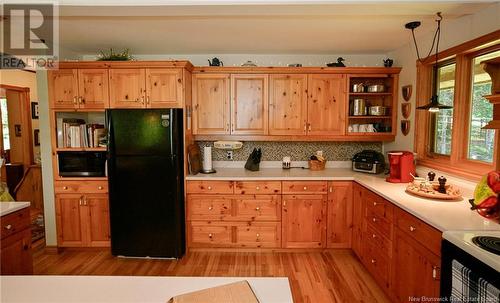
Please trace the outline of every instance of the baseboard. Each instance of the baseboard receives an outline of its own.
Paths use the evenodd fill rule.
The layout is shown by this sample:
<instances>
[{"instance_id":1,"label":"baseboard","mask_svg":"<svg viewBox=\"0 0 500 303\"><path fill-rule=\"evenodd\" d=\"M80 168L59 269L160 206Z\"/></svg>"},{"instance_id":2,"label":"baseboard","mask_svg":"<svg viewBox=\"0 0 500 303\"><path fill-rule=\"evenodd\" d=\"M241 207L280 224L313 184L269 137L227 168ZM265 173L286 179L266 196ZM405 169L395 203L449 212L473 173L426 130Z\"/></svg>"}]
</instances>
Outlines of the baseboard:
<instances>
[{"instance_id":1,"label":"baseboard","mask_svg":"<svg viewBox=\"0 0 500 303\"><path fill-rule=\"evenodd\" d=\"M60 250L60 248L56 246L45 246L44 248L44 252L47 254L59 254Z\"/></svg>"}]
</instances>

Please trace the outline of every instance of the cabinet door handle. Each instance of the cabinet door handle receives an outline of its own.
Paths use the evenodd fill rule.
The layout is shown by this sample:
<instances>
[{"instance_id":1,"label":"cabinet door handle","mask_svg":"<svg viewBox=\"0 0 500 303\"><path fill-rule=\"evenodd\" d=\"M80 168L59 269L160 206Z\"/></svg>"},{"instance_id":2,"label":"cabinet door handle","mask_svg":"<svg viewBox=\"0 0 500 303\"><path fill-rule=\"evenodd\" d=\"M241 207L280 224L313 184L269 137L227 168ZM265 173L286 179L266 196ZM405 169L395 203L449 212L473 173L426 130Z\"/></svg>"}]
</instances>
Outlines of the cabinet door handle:
<instances>
[{"instance_id":1,"label":"cabinet door handle","mask_svg":"<svg viewBox=\"0 0 500 303\"><path fill-rule=\"evenodd\" d=\"M373 206L377 206L379 204L377 202L373 202Z\"/></svg>"},{"instance_id":2,"label":"cabinet door handle","mask_svg":"<svg viewBox=\"0 0 500 303\"><path fill-rule=\"evenodd\" d=\"M10 224L7 225L3 227L7 230L11 230L12 229L12 225Z\"/></svg>"},{"instance_id":3,"label":"cabinet door handle","mask_svg":"<svg viewBox=\"0 0 500 303\"><path fill-rule=\"evenodd\" d=\"M145 98L144 95L142 96L141 97L141 102L144 106L145 102Z\"/></svg>"},{"instance_id":4,"label":"cabinet door handle","mask_svg":"<svg viewBox=\"0 0 500 303\"><path fill-rule=\"evenodd\" d=\"M83 198L84 206L87 206L88 202L87 204L87 198L85 197Z\"/></svg>"},{"instance_id":5,"label":"cabinet door handle","mask_svg":"<svg viewBox=\"0 0 500 303\"><path fill-rule=\"evenodd\" d=\"M83 197L82 195L79 199L79 204L81 207L82 203Z\"/></svg>"},{"instance_id":6,"label":"cabinet door handle","mask_svg":"<svg viewBox=\"0 0 500 303\"><path fill-rule=\"evenodd\" d=\"M286 207L286 201L283 201L283 207Z\"/></svg>"},{"instance_id":7,"label":"cabinet door handle","mask_svg":"<svg viewBox=\"0 0 500 303\"><path fill-rule=\"evenodd\" d=\"M74 96L73 99L73 104L76 105L77 105L77 96Z\"/></svg>"},{"instance_id":8,"label":"cabinet door handle","mask_svg":"<svg viewBox=\"0 0 500 303\"><path fill-rule=\"evenodd\" d=\"M213 210L213 206L209 206L208 209L209 210Z\"/></svg>"},{"instance_id":9,"label":"cabinet door handle","mask_svg":"<svg viewBox=\"0 0 500 303\"><path fill-rule=\"evenodd\" d=\"M374 238L378 237L374 234L372 234L372 238L376 239Z\"/></svg>"},{"instance_id":10,"label":"cabinet door handle","mask_svg":"<svg viewBox=\"0 0 500 303\"><path fill-rule=\"evenodd\" d=\"M374 216L372 219L373 222L377 222L377 220Z\"/></svg>"},{"instance_id":11,"label":"cabinet door handle","mask_svg":"<svg viewBox=\"0 0 500 303\"><path fill-rule=\"evenodd\" d=\"M411 226L409 228L410 232L413 232L417 229L415 227Z\"/></svg>"},{"instance_id":12,"label":"cabinet door handle","mask_svg":"<svg viewBox=\"0 0 500 303\"><path fill-rule=\"evenodd\" d=\"M371 259L371 263L374 264L376 263L376 260L375 259Z\"/></svg>"},{"instance_id":13,"label":"cabinet door handle","mask_svg":"<svg viewBox=\"0 0 500 303\"><path fill-rule=\"evenodd\" d=\"M432 275L433 279L435 280L439 280L439 271L441 269L437 266L433 266Z\"/></svg>"},{"instance_id":14,"label":"cabinet door handle","mask_svg":"<svg viewBox=\"0 0 500 303\"><path fill-rule=\"evenodd\" d=\"M306 133L307 129L307 123L304 123L304 133Z\"/></svg>"},{"instance_id":15,"label":"cabinet door handle","mask_svg":"<svg viewBox=\"0 0 500 303\"><path fill-rule=\"evenodd\" d=\"M83 99L80 95L78 98L78 102L80 105L84 103L83 100Z\"/></svg>"},{"instance_id":16,"label":"cabinet door handle","mask_svg":"<svg viewBox=\"0 0 500 303\"><path fill-rule=\"evenodd\" d=\"M150 102L150 97L148 96L146 96L146 102L149 106Z\"/></svg>"},{"instance_id":17,"label":"cabinet door handle","mask_svg":"<svg viewBox=\"0 0 500 303\"><path fill-rule=\"evenodd\" d=\"M255 209L256 211L260 211L260 207L256 207Z\"/></svg>"},{"instance_id":18,"label":"cabinet door handle","mask_svg":"<svg viewBox=\"0 0 500 303\"><path fill-rule=\"evenodd\" d=\"M308 123L309 127L308 125L308 131L310 132L312 129L312 127L310 123Z\"/></svg>"},{"instance_id":19,"label":"cabinet door handle","mask_svg":"<svg viewBox=\"0 0 500 303\"><path fill-rule=\"evenodd\" d=\"M333 187L330 187L329 190L330 193L333 193Z\"/></svg>"}]
</instances>

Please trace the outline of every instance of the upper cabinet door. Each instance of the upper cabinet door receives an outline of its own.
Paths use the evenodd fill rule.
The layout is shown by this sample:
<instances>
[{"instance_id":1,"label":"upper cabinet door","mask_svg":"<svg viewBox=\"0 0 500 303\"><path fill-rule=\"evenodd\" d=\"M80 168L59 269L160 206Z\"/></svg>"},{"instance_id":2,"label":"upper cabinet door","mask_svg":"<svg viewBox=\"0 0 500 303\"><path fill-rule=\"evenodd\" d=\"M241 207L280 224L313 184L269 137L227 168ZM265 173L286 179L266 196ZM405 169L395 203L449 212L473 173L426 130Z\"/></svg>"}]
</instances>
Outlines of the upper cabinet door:
<instances>
[{"instance_id":1,"label":"upper cabinet door","mask_svg":"<svg viewBox=\"0 0 500 303\"><path fill-rule=\"evenodd\" d=\"M267 135L268 131L268 74L243 75L231 75L231 134L250 135Z\"/></svg>"},{"instance_id":2,"label":"upper cabinet door","mask_svg":"<svg viewBox=\"0 0 500 303\"><path fill-rule=\"evenodd\" d=\"M215 135L220 134L230 134L230 104L229 99L230 93L229 89L230 81L230 76L227 74L197 74L193 76L193 111L192 115L193 123L193 134Z\"/></svg>"},{"instance_id":3,"label":"upper cabinet door","mask_svg":"<svg viewBox=\"0 0 500 303\"><path fill-rule=\"evenodd\" d=\"M147 107L154 108L183 108L183 92L182 69L164 69L146 69L146 89L147 87L146 101Z\"/></svg>"},{"instance_id":4,"label":"upper cabinet door","mask_svg":"<svg viewBox=\"0 0 500 303\"><path fill-rule=\"evenodd\" d=\"M76 69L62 69L56 70L49 71L49 77L48 79L50 104L52 108L65 109L73 109L78 107L78 73Z\"/></svg>"},{"instance_id":5,"label":"upper cabinet door","mask_svg":"<svg viewBox=\"0 0 500 303\"><path fill-rule=\"evenodd\" d=\"M306 134L307 112L307 75L301 74L276 74L270 76L270 93L269 116L269 135L302 135Z\"/></svg>"},{"instance_id":6,"label":"upper cabinet door","mask_svg":"<svg viewBox=\"0 0 500 303\"><path fill-rule=\"evenodd\" d=\"M108 69L78 69L78 81L79 91L78 102L80 108L93 109L103 109L109 107L109 96L108 73Z\"/></svg>"},{"instance_id":7,"label":"upper cabinet door","mask_svg":"<svg viewBox=\"0 0 500 303\"><path fill-rule=\"evenodd\" d=\"M346 84L346 79L345 75L329 74L310 74L308 81L308 135L343 135L345 132L345 119L347 110L346 105L346 94L345 90Z\"/></svg>"},{"instance_id":8,"label":"upper cabinet door","mask_svg":"<svg viewBox=\"0 0 500 303\"><path fill-rule=\"evenodd\" d=\"M145 69L109 69L110 89L110 108L136 108L145 107Z\"/></svg>"}]
</instances>

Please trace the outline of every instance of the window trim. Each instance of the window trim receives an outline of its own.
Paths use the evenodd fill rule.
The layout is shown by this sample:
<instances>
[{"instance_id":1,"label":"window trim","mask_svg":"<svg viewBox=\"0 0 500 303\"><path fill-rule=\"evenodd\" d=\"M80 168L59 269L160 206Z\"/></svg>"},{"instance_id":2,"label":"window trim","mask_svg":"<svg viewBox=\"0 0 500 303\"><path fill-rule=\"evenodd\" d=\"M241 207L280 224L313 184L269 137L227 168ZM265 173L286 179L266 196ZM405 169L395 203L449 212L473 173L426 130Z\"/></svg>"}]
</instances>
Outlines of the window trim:
<instances>
[{"instance_id":1,"label":"window trim","mask_svg":"<svg viewBox=\"0 0 500 303\"><path fill-rule=\"evenodd\" d=\"M443 51L438 54L438 60L443 63L452 61L456 63L453 119L452 142L450 156L431 153L430 138L431 133L430 126L430 112L417 110L415 114L415 128L414 149L417 154L418 164L459 175L468 179L477 180L489 171L494 170L499 164L500 129L496 131L495 140L495 148L493 163L489 164L481 161L468 159L470 102L471 98L472 61L474 57L500 49L500 30L491 33ZM422 63L417 60L417 71L416 107L426 104L432 95L432 69L434 61L434 55L425 59Z\"/></svg>"}]
</instances>

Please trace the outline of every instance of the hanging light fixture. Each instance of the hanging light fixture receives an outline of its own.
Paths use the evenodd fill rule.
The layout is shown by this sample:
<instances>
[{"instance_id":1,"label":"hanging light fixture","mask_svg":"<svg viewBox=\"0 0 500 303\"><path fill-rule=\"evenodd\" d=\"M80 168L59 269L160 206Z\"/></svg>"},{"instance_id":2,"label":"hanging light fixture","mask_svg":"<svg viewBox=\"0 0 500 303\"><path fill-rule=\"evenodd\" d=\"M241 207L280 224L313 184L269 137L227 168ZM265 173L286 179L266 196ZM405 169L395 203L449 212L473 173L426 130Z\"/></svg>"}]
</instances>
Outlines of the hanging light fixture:
<instances>
[{"instance_id":1,"label":"hanging light fixture","mask_svg":"<svg viewBox=\"0 0 500 303\"><path fill-rule=\"evenodd\" d=\"M438 70L438 57L440 37L440 25L443 18L440 12L436 13L437 19L435 20L437 23L437 28L434 34L433 41L429 52L426 57L427 58L430 56L435 45L435 61L433 67L433 72L432 87L433 93L428 104L421 106L417 107L417 109L422 110L427 110L430 112L438 112L442 109L450 109L454 107L446 105L439 103L439 98L437 94ZM414 21L406 24L405 28L411 30L413 39L415 45L418 61L423 64L424 60L420 57L420 55L418 47L415 36L414 30L421 25L421 21Z\"/></svg>"}]
</instances>

